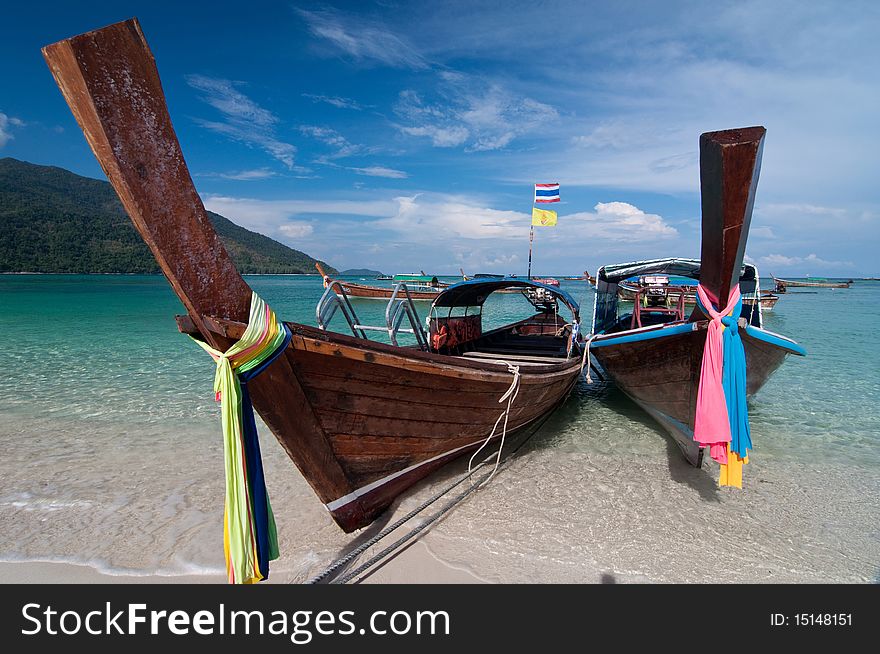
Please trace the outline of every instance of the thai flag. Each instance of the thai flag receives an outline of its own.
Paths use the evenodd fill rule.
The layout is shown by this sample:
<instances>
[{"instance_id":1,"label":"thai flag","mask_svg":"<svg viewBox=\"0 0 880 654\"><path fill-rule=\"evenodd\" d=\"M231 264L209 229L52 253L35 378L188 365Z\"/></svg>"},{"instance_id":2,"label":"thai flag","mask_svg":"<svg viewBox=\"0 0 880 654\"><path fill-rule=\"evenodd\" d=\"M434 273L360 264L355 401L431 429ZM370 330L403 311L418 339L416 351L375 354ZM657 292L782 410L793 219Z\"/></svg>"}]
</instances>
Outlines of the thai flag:
<instances>
[{"instance_id":1,"label":"thai flag","mask_svg":"<svg viewBox=\"0 0 880 654\"><path fill-rule=\"evenodd\" d=\"M559 188L559 183L553 184L535 184L535 203L551 203L560 201Z\"/></svg>"}]
</instances>

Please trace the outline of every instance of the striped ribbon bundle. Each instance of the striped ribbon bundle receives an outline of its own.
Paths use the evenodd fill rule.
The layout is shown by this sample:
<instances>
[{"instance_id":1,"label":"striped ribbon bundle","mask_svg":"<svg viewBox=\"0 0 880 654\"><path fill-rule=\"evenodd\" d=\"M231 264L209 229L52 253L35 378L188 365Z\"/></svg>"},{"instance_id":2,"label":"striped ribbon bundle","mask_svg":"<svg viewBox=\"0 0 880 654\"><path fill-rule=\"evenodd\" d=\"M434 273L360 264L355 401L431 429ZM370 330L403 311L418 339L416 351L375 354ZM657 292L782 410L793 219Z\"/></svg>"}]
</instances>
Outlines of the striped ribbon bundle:
<instances>
[{"instance_id":1,"label":"striped ribbon bundle","mask_svg":"<svg viewBox=\"0 0 880 654\"><path fill-rule=\"evenodd\" d=\"M261 372L284 351L291 338L290 330L276 319L275 314L257 294L252 294L249 323L241 339L225 352L219 352L200 340L195 341L211 355L217 364L214 386L217 400L221 402L226 487L224 521L224 547L229 583L255 583L269 576L269 561L279 557L275 522L265 484L253 409L246 383Z\"/></svg>"},{"instance_id":2,"label":"striped ribbon bundle","mask_svg":"<svg viewBox=\"0 0 880 654\"><path fill-rule=\"evenodd\" d=\"M697 302L699 307L710 319L702 362L695 419L694 440L710 448L710 455L722 465L718 485L742 487L742 466L748 463L748 450L752 448L746 398L746 362L744 349L737 324L742 308L741 292L738 285L734 285L723 310L716 310L717 300L701 285L697 286Z\"/></svg>"}]
</instances>

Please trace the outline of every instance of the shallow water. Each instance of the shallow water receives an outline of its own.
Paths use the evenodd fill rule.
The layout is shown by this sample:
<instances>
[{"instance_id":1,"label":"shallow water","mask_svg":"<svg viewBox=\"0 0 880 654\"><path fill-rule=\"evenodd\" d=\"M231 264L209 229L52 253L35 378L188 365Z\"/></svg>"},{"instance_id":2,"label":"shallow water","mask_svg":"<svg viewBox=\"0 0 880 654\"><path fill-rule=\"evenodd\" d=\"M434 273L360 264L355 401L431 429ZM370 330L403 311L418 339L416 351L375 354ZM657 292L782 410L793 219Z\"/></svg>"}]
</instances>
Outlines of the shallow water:
<instances>
[{"instance_id":1,"label":"shallow water","mask_svg":"<svg viewBox=\"0 0 880 654\"><path fill-rule=\"evenodd\" d=\"M678 582L703 581L865 582L878 580L880 505L880 377L874 327L880 319L879 282L857 282L850 290L789 291L765 317L765 327L801 342L810 356L789 358L750 404L754 448L742 491L716 488L717 467L708 462L699 471L686 466L674 445L641 410L610 385L579 383L570 399L521 450L501 474L431 529L422 541L438 559L488 581ZM0 438L5 454L0 463L0 560L56 560L86 563L110 573L179 575L200 572L222 575L222 460L218 410L212 397L213 362L177 330L172 316L183 309L163 277L0 275L0 322L7 356L0 384ZM358 537L341 533L264 426L261 430L268 483L279 526L282 558L273 565L273 581L300 581L319 571ZM254 276L247 280L283 318L315 325L314 306L323 291L318 277ZM404 497L394 510L403 513L464 468L458 461ZM519 295L501 295L485 309L497 325L527 305ZM361 300L354 305L364 322L381 323L384 303ZM562 282L581 303L587 320L591 312L592 292L584 282Z\"/></svg>"}]
</instances>

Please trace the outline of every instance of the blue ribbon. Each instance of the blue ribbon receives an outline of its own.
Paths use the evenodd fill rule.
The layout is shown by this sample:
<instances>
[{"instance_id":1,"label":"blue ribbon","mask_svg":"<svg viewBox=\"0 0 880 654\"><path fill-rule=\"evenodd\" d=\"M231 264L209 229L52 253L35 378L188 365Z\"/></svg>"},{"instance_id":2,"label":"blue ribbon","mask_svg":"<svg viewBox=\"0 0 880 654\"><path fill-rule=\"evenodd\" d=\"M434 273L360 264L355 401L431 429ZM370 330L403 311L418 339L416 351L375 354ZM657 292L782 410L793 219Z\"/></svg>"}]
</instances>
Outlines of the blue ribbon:
<instances>
[{"instance_id":1,"label":"blue ribbon","mask_svg":"<svg viewBox=\"0 0 880 654\"><path fill-rule=\"evenodd\" d=\"M276 351L256 368L238 374L241 389L243 441L247 474L250 485L255 532L255 537L259 570L265 580L269 575L269 561L278 558L277 542L270 536L276 533L276 527L271 509L263 470L259 440L255 422L255 417L247 383L263 371L285 351L292 337L292 333L284 323L280 325L285 331L285 338Z\"/></svg>"}]
</instances>

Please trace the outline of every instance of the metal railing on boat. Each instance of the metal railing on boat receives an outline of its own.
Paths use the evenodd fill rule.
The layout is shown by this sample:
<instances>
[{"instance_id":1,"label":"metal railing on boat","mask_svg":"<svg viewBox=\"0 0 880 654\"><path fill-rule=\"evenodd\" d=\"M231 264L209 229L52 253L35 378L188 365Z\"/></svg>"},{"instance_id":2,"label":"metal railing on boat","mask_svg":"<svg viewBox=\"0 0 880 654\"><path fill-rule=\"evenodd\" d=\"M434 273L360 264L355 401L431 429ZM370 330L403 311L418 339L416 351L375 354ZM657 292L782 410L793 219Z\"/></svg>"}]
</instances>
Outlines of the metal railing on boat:
<instances>
[{"instance_id":1,"label":"metal railing on boat","mask_svg":"<svg viewBox=\"0 0 880 654\"><path fill-rule=\"evenodd\" d=\"M355 337L368 339L367 331L387 332L392 345L399 346L397 338L399 333L407 333L413 335L419 348L424 351L428 350L427 336L423 329L416 309L406 283L398 282L395 286L385 312L386 326L378 326L365 324L360 321L350 301L343 284L337 280L333 280L327 286L316 307L316 320L320 329L326 330L336 311L340 310ZM408 318L411 328L400 328L404 317ZM399 297L401 290L406 297Z\"/></svg>"}]
</instances>

